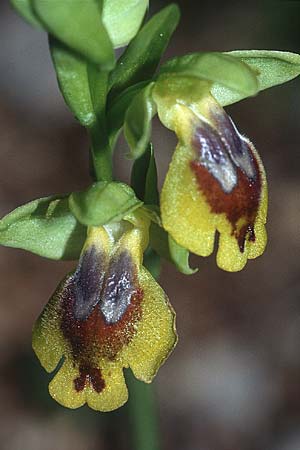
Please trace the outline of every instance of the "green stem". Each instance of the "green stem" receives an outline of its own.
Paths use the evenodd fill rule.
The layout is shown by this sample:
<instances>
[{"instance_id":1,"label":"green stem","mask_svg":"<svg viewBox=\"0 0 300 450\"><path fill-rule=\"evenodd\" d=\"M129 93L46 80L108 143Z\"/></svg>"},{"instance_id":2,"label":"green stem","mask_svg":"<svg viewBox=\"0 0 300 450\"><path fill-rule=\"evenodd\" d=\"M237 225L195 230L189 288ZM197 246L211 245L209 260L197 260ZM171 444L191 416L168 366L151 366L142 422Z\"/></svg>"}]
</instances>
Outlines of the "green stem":
<instances>
[{"instance_id":1,"label":"green stem","mask_svg":"<svg viewBox=\"0 0 300 450\"><path fill-rule=\"evenodd\" d=\"M113 177L112 154L111 148L107 139L105 131L102 128L98 122L90 131L91 149L91 154L95 177L97 181L112 181Z\"/></svg>"},{"instance_id":2,"label":"green stem","mask_svg":"<svg viewBox=\"0 0 300 450\"><path fill-rule=\"evenodd\" d=\"M97 119L95 124L89 131L91 142L91 153L94 175L97 181L112 181L113 176L112 157L112 151L109 143L106 120L106 104L108 83L109 73L101 70L96 66L92 64L87 64L87 71L91 98L93 106Z\"/></svg>"},{"instance_id":3,"label":"green stem","mask_svg":"<svg viewBox=\"0 0 300 450\"><path fill-rule=\"evenodd\" d=\"M135 379L132 373L128 371L126 378L128 384L130 395L128 404L129 412L130 428L132 432L133 446L134 450L158 450L161 448L160 444L158 420L155 394L153 391L153 386L150 384L146 384Z\"/></svg>"}]
</instances>

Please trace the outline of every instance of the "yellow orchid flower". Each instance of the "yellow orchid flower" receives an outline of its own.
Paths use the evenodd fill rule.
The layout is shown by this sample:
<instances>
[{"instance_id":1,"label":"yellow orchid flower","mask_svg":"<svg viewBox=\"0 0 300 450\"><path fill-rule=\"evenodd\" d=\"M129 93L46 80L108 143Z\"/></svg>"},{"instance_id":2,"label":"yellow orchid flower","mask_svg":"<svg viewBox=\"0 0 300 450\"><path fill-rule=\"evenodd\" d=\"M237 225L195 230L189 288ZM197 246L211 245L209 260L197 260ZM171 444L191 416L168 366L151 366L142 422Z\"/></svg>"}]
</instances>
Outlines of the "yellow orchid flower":
<instances>
[{"instance_id":1,"label":"yellow orchid flower","mask_svg":"<svg viewBox=\"0 0 300 450\"><path fill-rule=\"evenodd\" d=\"M123 368L130 367L136 377L147 383L151 382L158 369L176 344L175 315L164 292L146 269L142 265L143 252L148 243L148 235L149 221L135 213L127 220L98 227L90 227L77 268L62 281L42 313L33 330L33 348L43 366L48 372L52 372L62 360L62 365L50 383L49 390L53 398L62 405L71 408L77 408L86 403L93 409L101 411L111 411L121 406L127 401L128 393L123 374Z\"/></svg>"},{"instance_id":2,"label":"yellow orchid flower","mask_svg":"<svg viewBox=\"0 0 300 450\"><path fill-rule=\"evenodd\" d=\"M178 244L201 256L209 256L213 251L216 231L220 233L217 254L217 263L220 268L229 271L238 271L244 267L248 258L255 258L263 253L267 241L265 227L267 212L267 183L264 169L258 153L251 142L239 133L231 119L210 94L208 84L198 82L199 93L195 92L196 81L189 79L177 82L173 79L163 81L157 84L153 92L153 97L157 105L159 116L164 125L176 132L179 142L174 153L161 193L161 211L163 226Z\"/></svg>"}]
</instances>

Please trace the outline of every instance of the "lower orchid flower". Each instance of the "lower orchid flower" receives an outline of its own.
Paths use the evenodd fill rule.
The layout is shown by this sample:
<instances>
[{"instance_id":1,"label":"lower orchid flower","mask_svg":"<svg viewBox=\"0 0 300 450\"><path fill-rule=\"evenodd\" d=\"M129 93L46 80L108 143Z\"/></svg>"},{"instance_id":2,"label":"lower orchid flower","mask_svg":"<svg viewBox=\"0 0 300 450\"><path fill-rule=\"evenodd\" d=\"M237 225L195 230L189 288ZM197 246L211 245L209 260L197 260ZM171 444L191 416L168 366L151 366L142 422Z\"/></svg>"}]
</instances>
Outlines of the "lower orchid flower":
<instances>
[{"instance_id":1,"label":"lower orchid flower","mask_svg":"<svg viewBox=\"0 0 300 450\"><path fill-rule=\"evenodd\" d=\"M148 244L148 224L135 213L130 219L98 227L90 227L77 268L62 281L35 325L33 333L33 347L44 368L49 372L54 371L62 360L61 366L49 385L49 391L53 398L61 404L70 408L77 408L86 403L95 410L108 411L118 408L127 401L128 395L122 368L130 367L136 377L145 382L151 382L159 367L167 357L176 343L175 315L164 292L146 269L142 265L143 252Z\"/></svg>"},{"instance_id":2,"label":"lower orchid flower","mask_svg":"<svg viewBox=\"0 0 300 450\"><path fill-rule=\"evenodd\" d=\"M199 256L209 256L213 251L216 231L220 233L217 254L217 263L220 268L229 271L238 271L244 267L248 258L255 258L262 254L266 244L267 186L265 172L259 156L253 144L238 132L232 120L208 92L203 90L195 102L195 93L186 80L188 94L190 98L185 98L178 90L174 92L166 86L160 89L159 84L154 91L154 99L157 104L160 118L165 125L176 132L179 142L174 153L163 187L161 197L161 211L163 226L177 243Z\"/></svg>"}]
</instances>

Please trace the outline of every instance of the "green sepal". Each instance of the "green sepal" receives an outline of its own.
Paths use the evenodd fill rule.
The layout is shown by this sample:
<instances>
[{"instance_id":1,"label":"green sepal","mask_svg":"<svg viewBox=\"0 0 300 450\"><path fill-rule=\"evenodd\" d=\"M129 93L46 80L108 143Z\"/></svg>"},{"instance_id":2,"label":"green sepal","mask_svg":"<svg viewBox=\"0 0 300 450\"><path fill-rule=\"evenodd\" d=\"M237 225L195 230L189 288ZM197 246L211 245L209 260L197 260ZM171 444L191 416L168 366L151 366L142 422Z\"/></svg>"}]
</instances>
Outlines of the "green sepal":
<instances>
[{"instance_id":1,"label":"green sepal","mask_svg":"<svg viewBox=\"0 0 300 450\"><path fill-rule=\"evenodd\" d=\"M151 121L156 112L156 108L151 95L154 83L151 83L135 96L126 112L124 126L124 134L130 149L128 156L131 159L137 159L144 153L149 144L152 126Z\"/></svg>"},{"instance_id":2,"label":"green sepal","mask_svg":"<svg viewBox=\"0 0 300 450\"><path fill-rule=\"evenodd\" d=\"M45 29L43 25L35 14L32 5L32 1L30 0L10 0L11 4L18 14L19 14L30 24L38 28L43 29Z\"/></svg>"},{"instance_id":3,"label":"green sepal","mask_svg":"<svg viewBox=\"0 0 300 450\"><path fill-rule=\"evenodd\" d=\"M229 55L215 52L209 53L196 53L174 58L162 65L157 78L172 77L170 76L192 77L209 82L214 86L216 85L220 89L226 88L231 91L238 93L243 98L254 95L258 92L259 86L255 70L239 59ZM220 98L216 98L218 102Z\"/></svg>"},{"instance_id":4,"label":"green sepal","mask_svg":"<svg viewBox=\"0 0 300 450\"><path fill-rule=\"evenodd\" d=\"M146 268L156 280L159 278L161 271L162 262L161 264L161 258L157 253L157 252L150 247L148 247L144 254L143 264Z\"/></svg>"},{"instance_id":5,"label":"green sepal","mask_svg":"<svg viewBox=\"0 0 300 450\"><path fill-rule=\"evenodd\" d=\"M188 250L178 245L168 234L163 228L156 224L157 223L152 222L150 226L150 236L149 243L150 245L160 257L161 257L172 263L181 273L188 275L194 274L199 269L194 269L190 268L189 263L189 254Z\"/></svg>"},{"instance_id":6,"label":"green sepal","mask_svg":"<svg viewBox=\"0 0 300 450\"><path fill-rule=\"evenodd\" d=\"M157 186L157 169L155 160L154 151L152 145L149 145L145 153L139 158L135 161L132 168L131 177L131 185L139 198L147 205L159 205L159 194Z\"/></svg>"},{"instance_id":7,"label":"green sepal","mask_svg":"<svg viewBox=\"0 0 300 450\"><path fill-rule=\"evenodd\" d=\"M149 4L149 0L104 0L103 4L102 17L103 23L107 30L114 48L121 47L128 44L137 33Z\"/></svg>"},{"instance_id":8,"label":"green sepal","mask_svg":"<svg viewBox=\"0 0 300 450\"><path fill-rule=\"evenodd\" d=\"M70 209L79 222L88 226L100 226L110 222L120 221L124 216L130 213L142 205L141 201L137 199L133 190L126 184L118 182L109 182L101 181L94 184L84 191L72 193L69 198L69 203Z\"/></svg>"},{"instance_id":9,"label":"green sepal","mask_svg":"<svg viewBox=\"0 0 300 450\"><path fill-rule=\"evenodd\" d=\"M92 63L100 66L104 70L110 70L114 67L115 61L113 47L108 34L102 20L102 1L90 0L79 1L69 0L58 1L40 0L32 0L32 5L35 13L39 19L45 26L50 34L54 35L58 39Z\"/></svg>"},{"instance_id":10,"label":"green sepal","mask_svg":"<svg viewBox=\"0 0 300 450\"><path fill-rule=\"evenodd\" d=\"M171 4L163 9L149 20L130 43L126 50L119 59L117 64L110 77L110 84L111 90L110 97L111 99L130 86L139 82L151 79L155 72L159 62L178 23L180 15L177 5Z\"/></svg>"},{"instance_id":11,"label":"green sepal","mask_svg":"<svg viewBox=\"0 0 300 450\"><path fill-rule=\"evenodd\" d=\"M79 223L70 211L67 197L57 196L50 196L32 201L15 209L0 220L0 244L5 246L23 249L44 257L56 260L62 259L67 260L77 259L79 256L86 237L86 228Z\"/></svg>"},{"instance_id":12,"label":"green sepal","mask_svg":"<svg viewBox=\"0 0 300 450\"><path fill-rule=\"evenodd\" d=\"M243 50L228 52L226 54L234 57L249 65L252 69L256 71L259 85L259 91L290 81L300 74L300 55L294 53L277 51L263 50ZM212 93L219 103L225 106L234 103L243 99L240 95L227 89L221 89L217 86L213 86Z\"/></svg>"}]
</instances>

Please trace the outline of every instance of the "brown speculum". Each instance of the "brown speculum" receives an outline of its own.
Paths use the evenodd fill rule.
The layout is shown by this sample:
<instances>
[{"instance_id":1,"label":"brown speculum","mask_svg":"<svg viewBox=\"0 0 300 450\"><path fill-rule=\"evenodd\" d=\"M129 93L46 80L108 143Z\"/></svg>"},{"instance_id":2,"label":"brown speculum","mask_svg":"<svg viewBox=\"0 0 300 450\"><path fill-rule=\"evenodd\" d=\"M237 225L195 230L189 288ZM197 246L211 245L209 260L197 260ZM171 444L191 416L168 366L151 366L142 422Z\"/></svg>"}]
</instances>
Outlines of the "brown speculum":
<instances>
[{"instance_id":1,"label":"brown speculum","mask_svg":"<svg viewBox=\"0 0 300 450\"><path fill-rule=\"evenodd\" d=\"M64 336L69 342L74 362L79 369L79 376L74 381L74 386L77 391L82 391L88 382L96 392L100 392L106 387L101 371L98 367L100 358L113 360L122 347L130 342L135 332L135 325L141 318L141 302L144 294L138 284L136 269L129 252L125 250L107 264L105 255L98 250L95 246L91 246L82 254L76 271L67 278L60 296L61 306L61 329Z\"/></svg>"},{"instance_id":2,"label":"brown speculum","mask_svg":"<svg viewBox=\"0 0 300 450\"><path fill-rule=\"evenodd\" d=\"M236 237L240 251L244 252L245 240L255 241L254 226L260 202L262 184L259 166L251 144L239 134L229 116L223 110L211 111L214 127L204 120L198 123L193 136L192 144L197 156L189 165L195 175L199 188L204 195L213 213L220 214L224 213L232 226L232 234Z\"/></svg>"}]
</instances>

